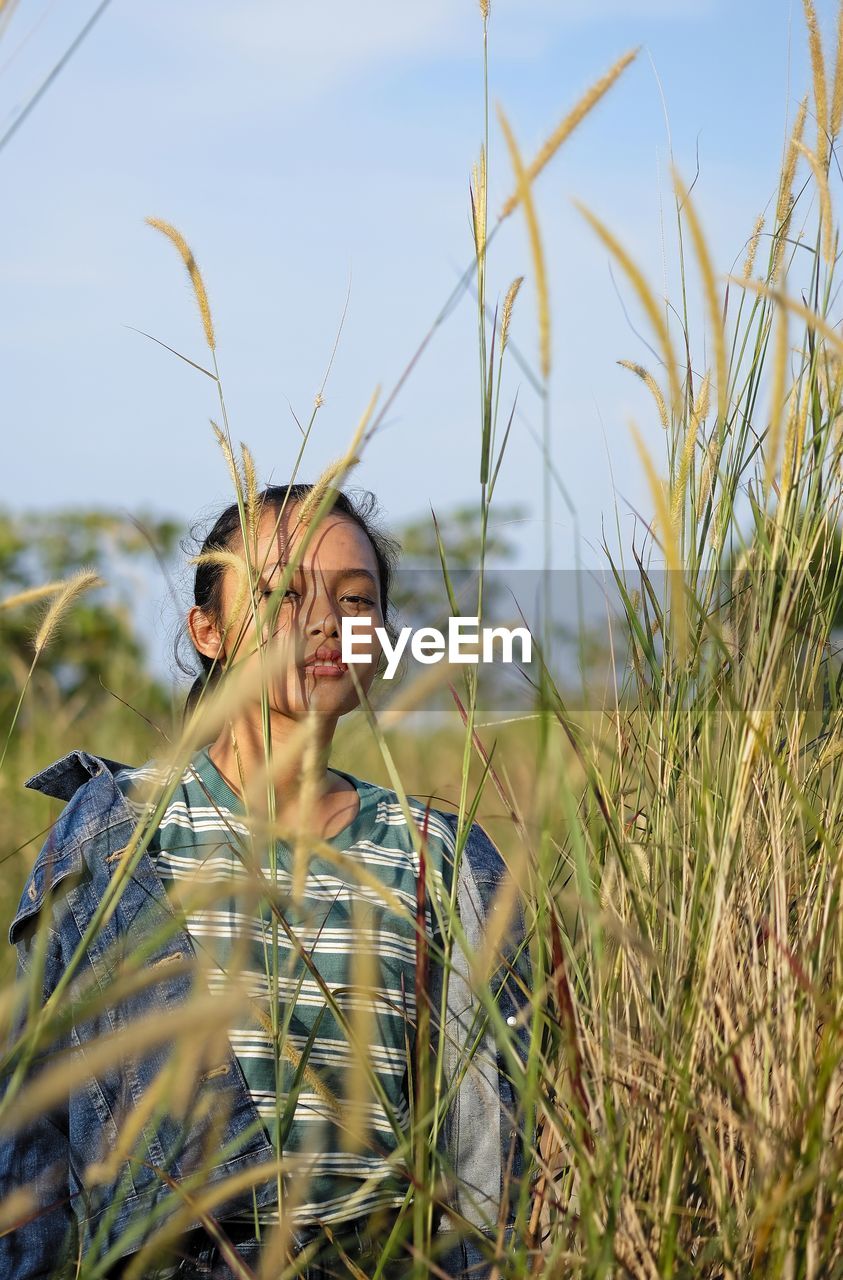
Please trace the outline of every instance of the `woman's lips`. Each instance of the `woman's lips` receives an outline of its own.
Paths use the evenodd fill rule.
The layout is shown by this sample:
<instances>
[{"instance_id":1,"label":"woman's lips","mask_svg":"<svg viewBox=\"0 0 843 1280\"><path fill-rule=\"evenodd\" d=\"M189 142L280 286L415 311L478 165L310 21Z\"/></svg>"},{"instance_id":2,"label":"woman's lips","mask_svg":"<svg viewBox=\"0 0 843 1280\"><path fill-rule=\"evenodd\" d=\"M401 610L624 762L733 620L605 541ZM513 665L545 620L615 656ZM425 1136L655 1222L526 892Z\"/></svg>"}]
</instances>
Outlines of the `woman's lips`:
<instances>
[{"instance_id":1,"label":"woman's lips","mask_svg":"<svg viewBox=\"0 0 843 1280\"><path fill-rule=\"evenodd\" d=\"M316 676L339 677L344 675L347 671L347 665L339 661L334 662L323 659L319 659L306 664L304 670Z\"/></svg>"}]
</instances>

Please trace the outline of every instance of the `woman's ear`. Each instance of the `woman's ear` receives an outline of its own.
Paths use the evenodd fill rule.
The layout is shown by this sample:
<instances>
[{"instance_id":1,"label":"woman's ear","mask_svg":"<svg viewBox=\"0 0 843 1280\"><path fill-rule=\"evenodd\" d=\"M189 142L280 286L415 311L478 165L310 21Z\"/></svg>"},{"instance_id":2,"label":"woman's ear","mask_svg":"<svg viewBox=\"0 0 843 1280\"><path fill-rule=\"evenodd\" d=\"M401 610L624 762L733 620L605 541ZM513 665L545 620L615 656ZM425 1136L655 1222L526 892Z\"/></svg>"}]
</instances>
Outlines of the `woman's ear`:
<instances>
[{"instance_id":1,"label":"woman's ear","mask_svg":"<svg viewBox=\"0 0 843 1280\"><path fill-rule=\"evenodd\" d=\"M216 625L208 615L198 606L194 605L189 611L187 617L187 626L193 645L199 653L211 659L215 659L224 656L222 640Z\"/></svg>"}]
</instances>

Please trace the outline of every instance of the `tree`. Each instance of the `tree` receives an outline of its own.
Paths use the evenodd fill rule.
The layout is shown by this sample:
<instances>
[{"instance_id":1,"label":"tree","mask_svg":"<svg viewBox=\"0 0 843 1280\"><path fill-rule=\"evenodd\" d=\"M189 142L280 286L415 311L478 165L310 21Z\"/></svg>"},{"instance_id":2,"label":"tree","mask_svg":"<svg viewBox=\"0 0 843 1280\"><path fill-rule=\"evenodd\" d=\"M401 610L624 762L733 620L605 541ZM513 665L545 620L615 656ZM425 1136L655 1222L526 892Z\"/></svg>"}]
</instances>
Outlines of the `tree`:
<instances>
[{"instance_id":1,"label":"tree","mask_svg":"<svg viewBox=\"0 0 843 1280\"><path fill-rule=\"evenodd\" d=\"M156 556L170 557L180 528L173 521L147 518L135 522L123 515L99 511L70 511L32 514L0 512L0 601L27 589L65 578L82 566L89 566L111 583L125 565L150 567ZM102 696L103 686L114 688L124 697L156 685L149 672L145 646L136 632L130 601L112 586L79 598L65 616L55 636L39 658L33 679L35 692L51 684L62 700L82 708ZM33 658L33 639L45 606L37 603L0 610L0 706L5 714L16 700ZM116 676L129 670L136 673L129 690L120 689Z\"/></svg>"}]
</instances>

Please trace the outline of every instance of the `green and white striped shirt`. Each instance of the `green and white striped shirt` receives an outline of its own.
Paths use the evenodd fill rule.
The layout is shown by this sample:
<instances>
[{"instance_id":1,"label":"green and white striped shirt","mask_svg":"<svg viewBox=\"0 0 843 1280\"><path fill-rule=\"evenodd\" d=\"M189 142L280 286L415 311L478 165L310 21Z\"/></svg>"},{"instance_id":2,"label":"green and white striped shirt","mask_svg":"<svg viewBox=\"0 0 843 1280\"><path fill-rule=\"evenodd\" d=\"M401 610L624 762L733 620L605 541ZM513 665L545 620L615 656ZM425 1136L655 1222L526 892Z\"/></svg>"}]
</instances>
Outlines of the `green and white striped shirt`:
<instances>
[{"instance_id":1,"label":"green and white striped shirt","mask_svg":"<svg viewBox=\"0 0 843 1280\"><path fill-rule=\"evenodd\" d=\"M396 1152L410 1122L408 1091L415 1022L416 899L419 858L395 792L334 769L355 786L360 810L345 829L324 841L337 858L312 853L294 881L294 853L289 844L251 839L245 806L203 750L195 755L172 795L147 851L177 909L191 879L220 887L210 906L188 910L184 921L197 952L204 949L212 961L207 980L211 991L223 989L236 945L247 990L264 1014L287 1031L277 1039L288 1051L276 1055L273 1036L248 1003L227 1034L270 1139L297 1172L287 1183L285 1213L299 1223L336 1223L404 1202L409 1183L405 1157ZM454 858L454 839L441 811L430 809L427 828L427 932L432 932L431 893L446 891ZM279 922L275 947L269 900L238 897L252 883L249 862L257 860L269 882L277 884L276 899L291 936ZM153 765L116 773L116 782L139 817L150 800L141 784L160 780ZM344 1014L353 1037L364 1035L376 1088L361 1070L361 1059L342 1024ZM307 1063L297 1097L287 1105L302 1055ZM424 805L411 797L408 807L420 829L424 820ZM277 1206L257 1211L260 1223L277 1222ZM294 902L292 892L300 882L302 891Z\"/></svg>"}]
</instances>

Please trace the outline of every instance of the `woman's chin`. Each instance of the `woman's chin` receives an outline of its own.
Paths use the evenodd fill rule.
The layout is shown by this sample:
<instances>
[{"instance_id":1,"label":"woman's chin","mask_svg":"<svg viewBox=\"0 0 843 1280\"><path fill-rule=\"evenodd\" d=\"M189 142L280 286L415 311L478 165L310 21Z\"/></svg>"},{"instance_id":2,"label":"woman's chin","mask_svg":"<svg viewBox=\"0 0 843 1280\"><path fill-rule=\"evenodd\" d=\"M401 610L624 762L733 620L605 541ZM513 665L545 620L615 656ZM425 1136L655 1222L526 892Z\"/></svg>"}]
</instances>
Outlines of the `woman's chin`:
<instances>
[{"instance_id":1,"label":"woman's chin","mask_svg":"<svg viewBox=\"0 0 843 1280\"><path fill-rule=\"evenodd\" d=\"M304 693L297 691L295 697L271 698L270 710L294 720L304 719L312 708L327 716L339 716L345 714L359 706L359 700L355 688L349 688L349 681L333 679L316 679Z\"/></svg>"}]
</instances>

